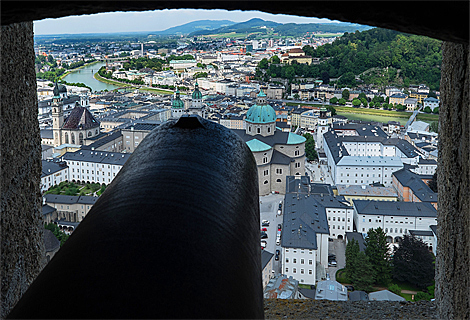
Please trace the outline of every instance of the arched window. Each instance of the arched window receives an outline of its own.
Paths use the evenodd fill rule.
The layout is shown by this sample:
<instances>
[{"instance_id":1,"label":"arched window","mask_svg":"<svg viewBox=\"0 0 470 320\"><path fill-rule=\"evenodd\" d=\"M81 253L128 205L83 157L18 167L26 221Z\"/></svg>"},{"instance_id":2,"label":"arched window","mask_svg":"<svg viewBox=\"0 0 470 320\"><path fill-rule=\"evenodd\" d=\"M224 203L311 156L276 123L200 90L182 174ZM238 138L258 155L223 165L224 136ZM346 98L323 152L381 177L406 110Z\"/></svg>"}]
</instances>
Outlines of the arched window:
<instances>
[{"instance_id":1,"label":"arched window","mask_svg":"<svg viewBox=\"0 0 470 320\"><path fill-rule=\"evenodd\" d=\"M272 132L271 131L271 129L269 125L267 128L268 133Z\"/></svg>"},{"instance_id":2,"label":"arched window","mask_svg":"<svg viewBox=\"0 0 470 320\"><path fill-rule=\"evenodd\" d=\"M385 228L385 233L388 233L388 228Z\"/></svg>"},{"instance_id":3,"label":"arched window","mask_svg":"<svg viewBox=\"0 0 470 320\"><path fill-rule=\"evenodd\" d=\"M65 143L68 144L69 143L69 139L67 131L65 134Z\"/></svg>"},{"instance_id":4,"label":"arched window","mask_svg":"<svg viewBox=\"0 0 470 320\"><path fill-rule=\"evenodd\" d=\"M400 228L400 233L402 233L402 228Z\"/></svg>"},{"instance_id":5,"label":"arched window","mask_svg":"<svg viewBox=\"0 0 470 320\"><path fill-rule=\"evenodd\" d=\"M75 137L74 133L71 133L71 143L74 144L75 144Z\"/></svg>"},{"instance_id":6,"label":"arched window","mask_svg":"<svg viewBox=\"0 0 470 320\"><path fill-rule=\"evenodd\" d=\"M55 135L55 139L58 140L58 133L56 131Z\"/></svg>"},{"instance_id":7,"label":"arched window","mask_svg":"<svg viewBox=\"0 0 470 320\"><path fill-rule=\"evenodd\" d=\"M277 179L276 182L280 183L281 181L282 183L281 179Z\"/></svg>"},{"instance_id":8,"label":"arched window","mask_svg":"<svg viewBox=\"0 0 470 320\"><path fill-rule=\"evenodd\" d=\"M268 184L268 180L266 180L265 179L264 184Z\"/></svg>"},{"instance_id":9,"label":"arched window","mask_svg":"<svg viewBox=\"0 0 470 320\"><path fill-rule=\"evenodd\" d=\"M95 130L95 135L98 135L98 129Z\"/></svg>"},{"instance_id":10,"label":"arched window","mask_svg":"<svg viewBox=\"0 0 470 320\"><path fill-rule=\"evenodd\" d=\"M257 132L259 135L260 131L260 128L257 128Z\"/></svg>"},{"instance_id":11,"label":"arched window","mask_svg":"<svg viewBox=\"0 0 470 320\"><path fill-rule=\"evenodd\" d=\"M89 131L87 134L88 137L91 137L92 135L92 131Z\"/></svg>"},{"instance_id":12,"label":"arched window","mask_svg":"<svg viewBox=\"0 0 470 320\"><path fill-rule=\"evenodd\" d=\"M83 133L80 132L79 135L79 144L82 145L83 145L83 140L84 136L83 138Z\"/></svg>"},{"instance_id":13,"label":"arched window","mask_svg":"<svg viewBox=\"0 0 470 320\"><path fill-rule=\"evenodd\" d=\"M248 129L249 132L251 132L251 126L249 126Z\"/></svg>"},{"instance_id":14,"label":"arched window","mask_svg":"<svg viewBox=\"0 0 470 320\"><path fill-rule=\"evenodd\" d=\"M398 233L398 229L396 227L395 229L395 233Z\"/></svg>"}]
</instances>

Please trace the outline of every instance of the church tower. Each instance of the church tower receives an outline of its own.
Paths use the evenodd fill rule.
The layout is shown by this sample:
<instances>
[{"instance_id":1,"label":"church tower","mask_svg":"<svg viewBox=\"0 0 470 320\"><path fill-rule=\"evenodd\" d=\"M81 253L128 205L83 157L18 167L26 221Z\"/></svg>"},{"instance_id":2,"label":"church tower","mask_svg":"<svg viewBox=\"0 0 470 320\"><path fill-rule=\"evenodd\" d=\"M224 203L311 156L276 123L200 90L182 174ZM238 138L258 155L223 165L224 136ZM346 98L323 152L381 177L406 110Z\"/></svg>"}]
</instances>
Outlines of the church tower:
<instances>
[{"instance_id":1,"label":"church tower","mask_svg":"<svg viewBox=\"0 0 470 320\"><path fill-rule=\"evenodd\" d=\"M171 117L174 119L179 119L183 114L185 110L184 106L184 102L180 99L180 93L178 88L176 92L176 96L174 99L172 103L171 113Z\"/></svg>"},{"instance_id":2,"label":"church tower","mask_svg":"<svg viewBox=\"0 0 470 320\"><path fill-rule=\"evenodd\" d=\"M64 122L63 103L58 86L57 81L53 90L52 107L53 130L54 148L62 144L61 131Z\"/></svg>"},{"instance_id":3,"label":"church tower","mask_svg":"<svg viewBox=\"0 0 470 320\"><path fill-rule=\"evenodd\" d=\"M328 131L329 125L328 127L328 122L327 109L325 108L321 108L320 111L320 115L318 119L317 130L317 137L316 141L318 150L319 149L323 149L323 134Z\"/></svg>"}]
</instances>

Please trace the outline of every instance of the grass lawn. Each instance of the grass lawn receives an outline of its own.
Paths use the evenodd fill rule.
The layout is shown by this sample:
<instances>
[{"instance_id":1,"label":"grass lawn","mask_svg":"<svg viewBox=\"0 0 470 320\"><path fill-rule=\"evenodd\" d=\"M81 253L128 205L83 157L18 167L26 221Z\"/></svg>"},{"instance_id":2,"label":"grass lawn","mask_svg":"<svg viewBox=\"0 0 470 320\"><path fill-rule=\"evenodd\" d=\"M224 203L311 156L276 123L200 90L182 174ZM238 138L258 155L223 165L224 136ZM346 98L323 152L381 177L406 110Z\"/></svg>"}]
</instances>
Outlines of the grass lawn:
<instances>
[{"instance_id":1,"label":"grass lawn","mask_svg":"<svg viewBox=\"0 0 470 320\"><path fill-rule=\"evenodd\" d=\"M438 121L439 117L439 115L435 114L427 114L419 113L417 116L417 120L428 121Z\"/></svg>"},{"instance_id":2,"label":"grass lawn","mask_svg":"<svg viewBox=\"0 0 470 320\"><path fill-rule=\"evenodd\" d=\"M400 295L406 299L406 301L412 301L412 294L401 293Z\"/></svg>"},{"instance_id":3,"label":"grass lawn","mask_svg":"<svg viewBox=\"0 0 470 320\"><path fill-rule=\"evenodd\" d=\"M408 118L410 117L412 113L410 112L401 112L385 110L377 109L362 108L346 107L340 107L334 106L337 112L344 112L362 114L366 114L384 116L395 117L404 118Z\"/></svg>"},{"instance_id":4,"label":"grass lawn","mask_svg":"<svg viewBox=\"0 0 470 320\"><path fill-rule=\"evenodd\" d=\"M301 288L307 289L311 289L311 285L301 284L299 284L298 287Z\"/></svg>"},{"instance_id":5,"label":"grass lawn","mask_svg":"<svg viewBox=\"0 0 470 320\"><path fill-rule=\"evenodd\" d=\"M347 278L346 277L344 269L338 269L335 276L336 277L336 281L343 284L347 284L351 283L349 279Z\"/></svg>"}]
</instances>

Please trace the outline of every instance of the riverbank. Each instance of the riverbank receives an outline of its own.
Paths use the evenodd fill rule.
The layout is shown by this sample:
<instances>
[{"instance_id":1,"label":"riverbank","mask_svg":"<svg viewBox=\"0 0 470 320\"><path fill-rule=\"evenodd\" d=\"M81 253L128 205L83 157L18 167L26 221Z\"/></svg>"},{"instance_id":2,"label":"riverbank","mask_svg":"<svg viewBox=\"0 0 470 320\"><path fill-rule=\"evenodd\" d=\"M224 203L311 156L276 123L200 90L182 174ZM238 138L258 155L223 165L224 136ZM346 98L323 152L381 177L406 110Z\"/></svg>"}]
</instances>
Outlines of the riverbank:
<instances>
[{"instance_id":1,"label":"riverbank","mask_svg":"<svg viewBox=\"0 0 470 320\"><path fill-rule=\"evenodd\" d=\"M86 67L100 62L100 60L97 60L90 63L85 64L82 66L69 70L59 77L60 81L61 80L65 77L70 74Z\"/></svg>"},{"instance_id":2,"label":"riverbank","mask_svg":"<svg viewBox=\"0 0 470 320\"><path fill-rule=\"evenodd\" d=\"M140 91L144 91L159 94L168 95L172 95L174 92L171 90L160 89L148 88L150 87L141 88L137 86L112 80L107 79L102 77L97 73L93 75L95 79L104 83L134 89L136 89ZM185 92L180 94L185 95Z\"/></svg>"}]
</instances>

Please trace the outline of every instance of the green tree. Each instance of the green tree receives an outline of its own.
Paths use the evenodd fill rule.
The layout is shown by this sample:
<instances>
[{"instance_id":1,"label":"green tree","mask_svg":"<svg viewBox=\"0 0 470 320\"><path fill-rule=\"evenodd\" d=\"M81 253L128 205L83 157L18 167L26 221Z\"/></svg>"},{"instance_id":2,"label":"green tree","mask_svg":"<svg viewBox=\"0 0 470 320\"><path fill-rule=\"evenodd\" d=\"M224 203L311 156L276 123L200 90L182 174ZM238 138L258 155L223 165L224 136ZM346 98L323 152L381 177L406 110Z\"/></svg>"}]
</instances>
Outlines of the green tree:
<instances>
[{"instance_id":1,"label":"green tree","mask_svg":"<svg viewBox=\"0 0 470 320\"><path fill-rule=\"evenodd\" d=\"M343 105L347 104L346 103L346 100L344 98L340 98L342 99L339 99L338 104Z\"/></svg>"},{"instance_id":2,"label":"green tree","mask_svg":"<svg viewBox=\"0 0 470 320\"><path fill-rule=\"evenodd\" d=\"M438 192L437 177L437 173L436 171L433 175L432 179L427 182L427 184L432 191L434 192Z\"/></svg>"},{"instance_id":3,"label":"green tree","mask_svg":"<svg viewBox=\"0 0 470 320\"><path fill-rule=\"evenodd\" d=\"M300 97L298 93L295 93L293 97L295 100L298 100Z\"/></svg>"},{"instance_id":4,"label":"green tree","mask_svg":"<svg viewBox=\"0 0 470 320\"><path fill-rule=\"evenodd\" d=\"M430 294L420 291L414 296L414 301L419 301L424 300L429 301L433 298L432 297Z\"/></svg>"},{"instance_id":5,"label":"green tree","mask_svg":"<svg viewBox=\"0 0 470 320\"><path fill-rule=\"evenodd\" d=\"M357 256L359 252L360 251L358 242L354 239L353 239L347 243L345 251L346 262L345 269L345 274L347 278L351 280L353 277L355 273L357 262Z\"/></svg>"},{"instance_id":6,"label":"green tree","mask_svg":"<svg viewBox=\"0 0 470 320\"><path fill-rule=\"evenodd\" d=\"M437 133L438 133L438 121L434 121L430 123L430 131Z\"/></svg>"},{"instance_id":7,"label":"green tree","mask_svg":"<svg viewBox=\"0 0 470 320\"><path fill-rule=\"evenodd\" d=\"M361 92L360 94L359 92L358 99L362 101L362 99L366 99L367 101L367 98L364 92Z\"/></svg>"},{"instance_id":8,"label":"green tree","mask_svg":"<svg viewBox=\"0 0 470 320\"><path fill-rule=\"evenodd\" d=\"M258 68L262 69L266 69L264 70L268 69L269 65L268 60L265 58L263 58L258 64Z\"/></svg>"},{"instance_id":9,"label":"green tree","mask_svg":"<svg viewBox=\"0 0 470 320\"><path fill-rule=\"evenodd\" d=\"M330 76L328 72L327 71L323 71L321 77L324 85L325 84L329 84L330 80Z\"/></svg>"},{"instance_id":10,"label":"green tree","mask_svg":"<svg viewBox=\"0 0 470 320\"><path fill-rule=\"evenodd\" d=\"M352 102L353 106L356 107L360 106L361 105L361 101L359 99L355 98L354 98Z\"/></svg>"},{"instance_id":11,"label":"green tree","mask_svg":"<svg viewBox=\"0 0 470 320\"><path fill-rule=\"evenodd\" d=\"M431 113L432 111L430 107L428 106L427 106L422 110L426 113Z\"/></svg>"},{"instance_id":12,"label":"green tree","mask_svg":"<svg viewBox=\"0 0 470 320\"><path fill-rule=\"evenodd\" d=\"M395 107L397 111L403 111L407 108L405 106L401 104L397 104Z\"/></svg>"},{"instance_id":13,"label":"green tree","mask_svg":"<svg viewBox=\"0 0 470 320\"><path fill-rule=\"evenodd\" d=\"M275 56L272 56L271 61L271 63L276 64L280 64L281 62L278 56L277 55L273 55Z\"/></svg>"},{"instance_id":14,"label":"green tree","mask_svg":"<svg viewBox=\"0 0 470 320\"><path fill-rule=\"evenodd\" d=\"M380 228L374 229L369 229L369 230L365 239L365 253L369 259L372 265L374 271L376 275L375 281L381 284L386 285L390 282L391 274L391 270L389 249L387 244L385 232Z\"/></svg>"},{"instance_id":15,"label":"green tree","mask_svg":"<svg viewBox=\"0 0 470 320\"><path fill-rule=\"evenodd\" d=\"M339 100L335 97L332 98L328 101L332 104L336 104L338 101Z\"/></svg>"},{"instance_id":16,"label":"green tree","mask_svg":"<svg viewBox=\"0 0 470 320\"><path fill-rule=\"evenodd\" d=\"M366 98L360 98L361 102L364 107L368 107L368 102Z\"/></svg>"},{"instance_id":17,"label":"green tree","mask_svg":"<svg viewBox=\"0 0 470 320\"><path fill-rule=\"evenodd\" d=\"M439 107L435 107L432 112L435 114L439 114Z\"/></svg>"},{"instance_id":18,"label":"green tree","mask_svg":"<svg viewBox=\"0 0 470 320\"><path fill-rule=\"evenodd\" d=\"M430 253L428 247L421 239L405 234L398 248L395 249L392 261L393 266L392 273L393 278L399 281L405 281L420 288L424 288L433 284L432 283L434 278L434 266L432 253Z\"/></svg>"},{"instance_id":19,"label":"green tree","mask_svg":"<svg viewBox=\"0 0 470 320\"><path fill-rule=\"evenodd\" d=\"M328 106L325 108L331 112L331 116L333 116L337 114L336 111L336 110L333 106L329 105L331 106Z\"/></svg>"},{"instance_id":20,"label":"green tree","mask_svg":"<svg viewBox=\"0 0 470 320\"><path fill-rule=\"evenodd\" d=\"M310 133L306 133L303 135L306 139L305 146L305 152L307 157L309 161L312 161L318 159L318 157L317 153L315 149L315 142L313 137Z\"/></svg>"},{"instance_id":21,"label":"green tree","mask_svg":"<svg viewBox=\"0 0 470 320\"><path fill-rule=\"evenodd\" d=\"M344 89L342 92L342 98L345 100L349 100L350 93L348 89Z\"/></svg>"},{"instance_id":22,"label":"green tree","mask_svg":"<svg viewBox=\"0 0 470 320\"><path fill-rule=\"evenodd\" d=\"M45 229L47 229L51 231L56 237L60 242L60 246L62 246L69 237L69 235L60 230L58 226L56 224L50 223L45 225Z\"/></svg>"},{"instance_id":23,"label":"green tree","mask_svg":"<svg viewBox=\"0 0 470 320\"><path fill-rule=\"evenodd\" d=\"M388 290L398 295L401 295L401 289L398 284L391 284L388 288Z\"/></svg>"},{"instance_id":24,"label":"green tree","mask_svg":"<svg viewBox=\"0 0 470 320\"><path fill-rule=\"evenodd\" d=\"M355 288L355 289L365 291L372 291L372 286L374 283L375 276L375 272L371 263L369 259L364 252L359 252L356 257L356 264L351 280Z\"/></svg>"}]
</instances>

